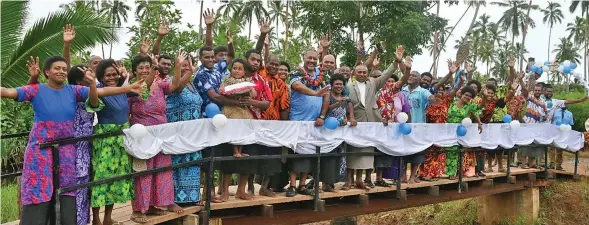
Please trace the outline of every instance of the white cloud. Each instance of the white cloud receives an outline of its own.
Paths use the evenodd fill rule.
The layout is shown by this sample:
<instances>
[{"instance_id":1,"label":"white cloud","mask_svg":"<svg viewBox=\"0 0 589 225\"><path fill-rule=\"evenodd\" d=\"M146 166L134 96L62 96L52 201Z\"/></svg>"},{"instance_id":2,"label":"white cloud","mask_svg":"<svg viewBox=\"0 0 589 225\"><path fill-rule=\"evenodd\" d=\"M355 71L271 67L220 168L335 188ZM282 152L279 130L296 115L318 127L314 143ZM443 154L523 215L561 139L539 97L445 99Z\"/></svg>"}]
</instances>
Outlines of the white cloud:
<instances>
[{"instance_id":1,"label":"white cloud","mask_svg":"<svg viewBox=\"0 0 589 225\"><path fill-rule=\"evenodd\" d=\"M547 51L549 27L542 23L543 14L539 11L533 11L530 16L536 23L536 28L529 30L529 34L526 42L526 47L530 53L526 54L525 57L535 57L537 61L544 61L554 58L555 54L550 52L549 56ZM446 58L455 58L457 52L453 47L456 39L465 35L474 14L474 8L470 8L462 20L455 29L453 35L447 42L446 52L441 53L440 57L441 61L438 73L440 75L446 74L448 70L445 65ZM30 11L28 24L29 26L35 21L58 9L60 4L72 2L68 0L32 0L30 6ZM200 4L197 0L175 0L176 8L180 9L183 14L184 24L189 23L198 26L199 22ZM566 23L572 22L576 15L572 15L568 11L569 2L562 1L561 3L564 16L563 23L553 27L552 36L551 50L554 49L554 45L558 43L558 38L568 36L566 29ZM464 3L457 5L449 6L443 3L440 9L440 16L449 20L449 26L453 26L463 14L467 7ZM113 46L112 58L122 58L126 56L127 47L126 42L131 38L131 34L124 30L120 30L118 33L120 41ZM421 72L430 70L433 60L425 48L422 55L414 56L414 61L413 68ZM487 6L480 9L479 16L485 13L491 16L491 21L498 21L505 9L492 5L487 1ZM135 21L134 10L135 10L134 1L128 0L126 2L133 8L129 13L128 22L122 26L127 28ZM220 1L209 1L204 2L204 8L210 8L217 9L221 5ZM543 9L548 5L547 1L533 1ZM257 23L252 24L252 36L257 33L259 29ZM102 55L101 47L97 46L91 53L97 55ZM486 70L486 66L478 62L477 66L480 71ZM580 72L584 69L581 63L576 71ZM247 36L247 25L242 34ZM108 55L108 46L105 46L105 54ZM516 38L516 42L521 42L521 36ZM434 6L430 11L434 14L436 9ZM584 54L579 49L579 54ZM278 29L283 30L283 26Z\"/></svg>"}]
</instances>

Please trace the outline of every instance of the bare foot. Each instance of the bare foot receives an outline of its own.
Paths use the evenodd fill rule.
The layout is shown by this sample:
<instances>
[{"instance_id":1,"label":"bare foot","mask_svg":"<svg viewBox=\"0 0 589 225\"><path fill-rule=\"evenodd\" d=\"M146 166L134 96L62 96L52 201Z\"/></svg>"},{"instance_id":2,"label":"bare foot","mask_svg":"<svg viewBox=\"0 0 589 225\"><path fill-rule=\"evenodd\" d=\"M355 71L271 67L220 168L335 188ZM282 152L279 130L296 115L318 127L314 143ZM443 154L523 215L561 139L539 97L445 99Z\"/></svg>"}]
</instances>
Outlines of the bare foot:
<instances>
[{"instance_id":1,"label":"bare foot","mask_svg":"<svg viewBox=\"0 0 589 225\"><path fill-rule=\"evenodd\" d=\"M421 181L417 178L415 178L413 179L415 183L420 183Z\"/></svg>"},{"instance_id":2,"label":"bare foot","mask_svg":"<svg viewBox=\"0 0 589 225\"><path fill-rule=\"evenodd\" d=\"M369 188L361 181L357 181L355 187L357 189L369 190Z\"/></svg>"},{"instance_id":3,"label":"bare foot","mask_svg":"<svg viewBox=\"0 0 589 225\"><path fill-rule=\"evenodd\" d=\"M148 221L148 220L145 214L141 212L133 212L132 216L131 214L131 219L133 222L140 223L147 223Z\"/></svg>"},{"instance_id":4,"label":"bare foot","mask_svg":"<svg viewBox=\"0 0 589 225\"><path fill-rule=\"evenodd\" d=\"M241 157L248 157L249 155L250 154L242 153L241 152Z\"/></svg>"},{"instance_id":5,"label":"bare foot","mask_svg":"<svg viewBox=\"0 0 589 225\"><path fill-rule=\"evenodd\" d=\"M236 153L232 155L234 156L232 157L238 158L242 157L242 154Z\"/></svg>"},{"instance_id":6,"label":"bare foot","mask_svg":"<svg viewBox=\"0 0 589 225\"><path fill-rule=\"evenodd\" d=\"M225 202L229 200L229 193L224 193L220 196L219 196L218 200L221 202Z\"/></svg>"},{"instance_id":7,"label":"bare foot","mask_svg":"<svg viewBox=\"0 0 589 225\"><path fill-rule=\"evenodd\" d=\"M243 193L237 192L235 196L237 198L244 200L253 200L254 198L254 197L244 192Z\"/></svg>"},{"instance_id":8,"label":"bare foot","mask_svg":"<svg viewBox=\"0 0 589 225\"><path fill-rule=\"evenodd\" d=\"M341 190L347 191L348 190L352 187L351 186L349 183L345 183L342 187Z\"/></svg>"},{"instance_id":9,"label":"bare foot","mask_svg":"<svg viewBox=\"0 0 589 225\"><path fill-rule=\"evenodd\" d=\"M110 225L119 224L119 222L114 220L111 218L104 218L104 220L103 225Z\"/></svg>"},{"instance_id":10,"label":"bare foot","mask_svg":"<svg viewBox=\"0 0 589 225\"><path fill-rule=\"evenodd\" d=\"M259 193L259 195L263 196L272 197L276 197L276 195L272 190L268 189L266 189L260 188Z\"/></svg>"},{"instance_id":11,"label":"bare foot","mask_svg":"<svg viewBox=\"0 0 589 225\"><path fill-rule=\"evenodd\" d=\"M168 211L176 213L179 213L177 214L184 212L182 207L178 206L178 205L174 203L168 206Z\"/></svg>"},{"instance_id":12,"label":"bare foot","mask_svg":"<svg viewBox=\"0 0 589 225\"><path fill-rule=\"evenodd\" d=\"M154 207L150 207L146 213L147 214L159 216L166 215L167 213L167 212L161 209Z\"/></svg>"}]
</instances>

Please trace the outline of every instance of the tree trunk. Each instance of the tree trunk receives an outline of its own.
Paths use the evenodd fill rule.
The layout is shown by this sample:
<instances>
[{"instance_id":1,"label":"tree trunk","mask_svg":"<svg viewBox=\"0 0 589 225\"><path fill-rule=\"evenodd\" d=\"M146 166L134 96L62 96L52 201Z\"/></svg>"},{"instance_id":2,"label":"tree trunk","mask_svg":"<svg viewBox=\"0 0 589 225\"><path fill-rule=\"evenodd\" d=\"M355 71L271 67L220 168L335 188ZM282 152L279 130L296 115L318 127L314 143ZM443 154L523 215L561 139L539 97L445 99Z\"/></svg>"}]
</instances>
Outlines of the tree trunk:
<instances>
[{"instance_id":1,"label":"tree trunk","mask_svg":"<svg viewBox=\"0 0 589 225\"><path fill-rule=\"evenodd\" d=\"M101 44L102 56L103 60L105 58L104 45L105 44Z\"/></svg>"},{"instance_id":2,"label":"tree trunk","mask_svg":"<svg viewBox=\"0 0 589 225\"><path fill-rule=\"evenodd\" d=\"M439 43L439 32L441 31L437 31L434 36L434 53L433 58L435 65L433 69L433 77L436 78L437 78L437 74L438 64L439 60L436 59L438 59L439 49L438 47ZM436 16L439 16L440 7L441 3L442 2L438 1L437 4ZM444 30L443 29L442 27L442 33Z\"/></svg>"},{"instance_id":3,"label":"tree trunk","mask_svg":"<svg viewBox=\"0 0 589 225\"><path fill-rule=\"evenodd\" d=\"M203 37L203 33L202 35L203 31L202 33L203 30L202 25L203 16L204 0L199 0L201 1L199 18L199 37L202 41Z\"/></svg>"},{"instance_id":4,"label":"tree trunk","mask_svg":"<svg viewBox=\"0 0 589 225\"><path fill-rule=\"evenodd\" d=\"M289 5L290 1L286 1L285 16L285 33L284 50L284 54L285 60L287 57L287 52L289 43L288 39L289 29L289 13L288 15L289 9Z\"/></svg>"},{"instance_id":5,"label":"tree trunk","mask_svg":"<svg viewBox=\"0 0 589 225\"><path fill-rule=\"evenodd\" d=\"M585 81L589 82L589 61L587 56L589 53L589 24L586 24L585 27L585 43L584 58L584 62L583 64L584 68L583 73L584 71L584 77ZM589 11L587 11L586 14L586 22L589 23Z\"/></svg>"},{"instance_id":6,"label":"tree trunk","mask_svg":"<svg viewBox=\"0 0 589 225\"><path fill-rule=\"evenodd\" d=\"M453 27L449 34L445 37L450 37L452 34L457 25L458 25L468 11L471 7L470 5L469 5L460 18ZM446 38L442 44L442 46L445 46L447 41L448 41L449 38ZM430 72L431 71L434 65L435 64L432 64L432 68L430 68ZM438 57L436 58L439 58L439 54Z\"/></svg>"},{"instance_id":7,"label":"tree trunk","mask_svg":"<svg viewBox=\"0 0 589 225\"><path fill-rule=\"evenodd\" d=\"M526 39L529 22L529 13L530 15L532 1L530 0L528 6L528 10L526 15L524 29L523 33L522 42L520 46L519 59L519 70L522 71L523 67L523 52L525 48L525 41Z\"/></svg>"},{"instance_id":8,"label":"tree trunk","mask_svg":"<svg viewBox=\"0 0 589 225\"><path fill-rule=\"evenodd\" d=\"M279 34L279 16L276 16L276 35L277 33L276 37L278 46L278 50L282 50L281 49L278 36Z\"/></svg>"},{"instance_id":9,"label":"tree trunk","mask_svg":"<svg viewBox=\"0 0 589 225\"><path fill-rule=\"evenodd\" d=\"M113 44L111 41L110 45L109 58L110 59L112 59L112 52ZM113 31L114 34L114 24L112 29Z\"/></svg>"},{"instance_id":10,"label":"tree trunk","mask_svg":"<svg viewBox=\"0 0 589 225\"><path fill-rule=\"evenodd\" d=\"M253 15L251 15L249 19L249 27L248 36L248 40L251 40L251 35L252 19Z\"/></svg>"},{"instance_id":11,"label":"tree trunk","mask_svg":"<svg viewBox=\"0 0 589 225\"><path fill-rule=\"evenodd\" d=\"M550 50L551 38L551 34L553 26L553 24L551 24L549 32L548 50L547 59L548 60L550 61ZM547 78L550 83L550 73L547 73Z\"/></svg>"}]
</instances>

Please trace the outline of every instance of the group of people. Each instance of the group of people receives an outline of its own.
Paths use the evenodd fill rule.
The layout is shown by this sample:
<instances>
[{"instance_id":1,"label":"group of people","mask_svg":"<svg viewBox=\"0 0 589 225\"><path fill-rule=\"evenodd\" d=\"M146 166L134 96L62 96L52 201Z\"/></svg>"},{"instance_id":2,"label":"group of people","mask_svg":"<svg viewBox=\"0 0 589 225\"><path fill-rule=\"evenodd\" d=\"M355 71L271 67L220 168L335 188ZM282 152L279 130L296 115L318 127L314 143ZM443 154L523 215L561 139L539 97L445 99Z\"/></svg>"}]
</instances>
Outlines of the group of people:
<instances>
[{"instance_id":1,"label":"group of people","mask_svg":"<svg viewBox=\"0 0 589 225\"><path fill-rule=\"evenodd\" d=\"M329 37L322 37L317 50L311 49L303 52L303 65L294 68L270 52L267 36L272 29L269 24L262 24L256 46L245 53L243 59L235 56L231 32L227 32L228 46L213 46L212 30L215 20L213 13L207 11L204 16L206 27L205 45L198 51L199 67L193 57L180 51L174 56L159 53L159 47L169 30L165 23L159 26L157 39L151 47L147 40L141 44L140 51L132 60L130 74L120 62L95 56L85 65L70 66L69 45L75 37L75 28L69 25L64 28L64 56L54 56L46 60L41 70L38 58L31 58L27 64L31 77L29 84L15 89L1 88L1 97L32 103L35 115L25 154L21 192L22 211L21 225L43 224L51 217L53 188L51 149L40 149L38 144L52 140L118 131L134 124L153 125L206 118L205 107L214 102L229 119L312 121L321 127L327 117L334 117L344 126L356 126L358 122L382 122L384 126L397 122L397 115L402 112L409 114L409 123L460 123L466 116L476 122L481 132L483 123L502 123L504 113L524 123L549 123L565 119L556 111L570 104L586 101L587 97L577 100L552 100L552 86L535 82L541 74L515 73L513 57L507 62L509 73L506 86L500 86L492 77L483 85L472 77L473 71L467 63L462 71L459 62L448 61L449 72L438 81L428 72L413 71L411 57L405 56L403 46L397 46L394 62L381 72L378 47L362 64L364 55L359 47L357 64L352 68L345 66L336 69L336 57L329 54ZM224 161L213 165L214 170L220 170L222 175L216 192L201 185L201 171L208 174L209 165L191 166L68 192L59 197L62 224L89 224L90 207L93 213L92 224L116 224L111 217L114 204L132 201L132 220L139 223L148 222L146 215L159 215L183 212L182 206L203 204L207 192L211 192L213 203L229 201L232 174L239 174L236 198L250 200L254 198L254 183L260 183L259 195L275 197L277 192L284 192L287 197L313 194L314 182L322 182L321 189L327 192L335 191L335 183L344 182L342 190L353 188L368 189L378 186L387 187L392 185L387 179L397 179L409 183L432 181L445 177L454 180L459 172L467 176L485 176L485 172L492 172L494 160L499 166L499 173L504 171L502 151L463 154L463 171L458 171L459 146L443 148L433 146L422 152L402 158L410 166L410 177L406 176L405 164L398 169L400 158L386 155L350 155L346 157L322 157L320 162L321 174L306 182L318 162L305 158ZM225 144L183 155L168 155L161 153L147 160L136 159L126 153L121 135L59 145L60 186L64 187L131 173L210 157L213 150L216 156L236 156L297 154L280 148L259 145L235 146ZM534 148L522 148L518 155L522 168L537 167L536 159L542 151ZM236 95L225 93L224 88L241 82L253 83L252 91ZM375 152L375 147L361 148L342 144L335 152ZM47 83L37 83L41 71L47 79ZM99 218L101 206L105 208L103 219ZM555 150L555 155L562 156L562 150ZM556 168L563 162L556 157ZM372 172L376 172L376 180L372 181ZM96 114L97 124L93 124Z\"/></svg>"}]
</instances>

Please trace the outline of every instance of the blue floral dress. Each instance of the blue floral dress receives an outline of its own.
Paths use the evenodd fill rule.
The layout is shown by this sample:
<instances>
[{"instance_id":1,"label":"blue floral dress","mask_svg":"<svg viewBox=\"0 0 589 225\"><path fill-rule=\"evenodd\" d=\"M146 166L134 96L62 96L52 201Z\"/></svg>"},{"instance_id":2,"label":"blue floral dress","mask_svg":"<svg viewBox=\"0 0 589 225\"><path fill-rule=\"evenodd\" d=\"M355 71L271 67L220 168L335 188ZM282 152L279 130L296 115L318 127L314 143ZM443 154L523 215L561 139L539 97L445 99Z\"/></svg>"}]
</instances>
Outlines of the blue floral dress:
<instances>
[{"instance_id":1,"label":"blue floral dress","mask_svg":"<svg viewBox=\"0 0 589 225\"><path fill-rule=\"evenodd\" d=\"M197 91L193 87L191 84L187 84L181 92L171 94L166 97L167 110L166 113L168 123L198 119L201 117L201 109L203 104L203 100ZM200 166L192 166L174 169L173 173L174 193L174 201L177 203L192 203L201 201L200 190ZM202 158L201 151L196 152L172 156L172 164L177 164L197 160ZM169 81L170 83L172 78L171 76Z\"/></svg>"}]
</instances>

